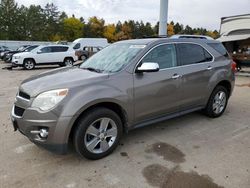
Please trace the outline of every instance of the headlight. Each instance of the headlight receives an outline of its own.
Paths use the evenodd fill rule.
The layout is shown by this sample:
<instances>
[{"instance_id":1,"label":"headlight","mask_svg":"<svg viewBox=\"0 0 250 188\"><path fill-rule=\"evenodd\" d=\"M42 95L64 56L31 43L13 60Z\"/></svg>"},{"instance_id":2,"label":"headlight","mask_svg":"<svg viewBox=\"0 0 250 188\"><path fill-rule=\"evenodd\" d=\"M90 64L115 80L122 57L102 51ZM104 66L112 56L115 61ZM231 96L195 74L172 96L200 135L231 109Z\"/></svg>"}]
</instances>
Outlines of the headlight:
<instances>
[{"instance_id":1,"label":"headlight","mask_svg":"<svg viewBox=\"0 0 250 188\"><path fill-rule=\"evenodd\" d=\"M42 93L37 96L34 100L31 106L32 107L38 108L42 110L43 111L47 111L53 108L59 103L66 97L68 93L68 89L60 89L56 90L53 90Z\"/></svg>"},{"instance_id":2,"label":"headlight","mask_svg":"<svg viewBox=\"0 0 250 188\"><path fill-rule=\"evenodd\" d=\"M20 56L14 56L14 59L20 59Z\"/></svg>"}]
</instances>

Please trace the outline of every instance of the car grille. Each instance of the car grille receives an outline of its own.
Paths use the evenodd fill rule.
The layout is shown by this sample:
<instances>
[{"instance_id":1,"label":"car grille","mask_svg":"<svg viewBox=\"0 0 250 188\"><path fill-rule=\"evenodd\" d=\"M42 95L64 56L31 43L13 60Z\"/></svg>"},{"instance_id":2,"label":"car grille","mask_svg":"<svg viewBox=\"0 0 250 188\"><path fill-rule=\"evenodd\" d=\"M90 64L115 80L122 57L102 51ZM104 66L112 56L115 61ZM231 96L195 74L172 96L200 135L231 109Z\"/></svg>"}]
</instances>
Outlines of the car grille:
<instances>
[{"instance_id":1,"label":"car grille","mask_svg":"<svg viewBox=\"0 0 250 188\"><path fill-rule=\"evenodd\" d=\"M29 100L30 100L30 96L27 94L21 91L20 90L18 95L23 98Z\"/></svg>"},{"instance_id":2,"label":"car grille","mask_svg":"<svg viewBox=\"0 0 250 188\"><path fill-rule=\"evenodd\" d=\"M22 117L25 110L26 109L20 108L22 107L15 106L14 108L14 112L16 116Z\"/></svg>"}]
</instances>

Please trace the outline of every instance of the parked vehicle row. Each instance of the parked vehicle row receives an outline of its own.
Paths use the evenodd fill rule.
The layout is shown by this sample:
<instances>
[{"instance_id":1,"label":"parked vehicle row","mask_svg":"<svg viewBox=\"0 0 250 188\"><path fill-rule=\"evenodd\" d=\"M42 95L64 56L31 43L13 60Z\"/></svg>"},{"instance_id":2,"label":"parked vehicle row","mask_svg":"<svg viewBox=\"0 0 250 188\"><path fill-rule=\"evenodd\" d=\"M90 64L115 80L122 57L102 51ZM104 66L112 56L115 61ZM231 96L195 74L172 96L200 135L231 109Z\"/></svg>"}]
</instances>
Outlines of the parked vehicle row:
<instances>
[{"instance_id":1,"label":"parked vehicle row","mask_svg":"<svg viewBox=\"0 0 250 188\"><path fill-rule=\"evenodd\" d=\"M30 51L15 54L12 59L12 63L13 67L21 66L28 70L34 69L36 65L40 65L57 64L61 66L72 66L75 61L77 61L77 56L75 55L75 51L70 46L62 45L48 45L44 46L42 45L35 48Z\"/></svg>"},{"instance_id":2,"label":"parked vehicle row","mask_svg":"<svg viewBox=\"0 0 250 188\"><path fill-rule=\"evenodd\" d=\"M7 63L11 63L12 61L12 56L15 54L24 52L28 52L36 48L37 47L39 46L37 45L31 45L33 46L29 45L24 45L26 46L22 46L15 50L12 50L4 53L2 60L6 62Z\"/></svg>"},{"instance_id":3,"label":"parked vehicle row","mask_svg":"<svg viewBox=\"0 0 250 188\"><path fill-rule=\"evenodd\" d=\"M107 39L103 38L82 38L75 40L72 44L68 46L63 44L45 45L24 45L15 50L11 50L4 46L1 47L1 58L7 63L12 63L12 67L22 67L28 70L34 69L36 65L40 65L57 64L61 66L72 66L75 61L80 60L85 60L101 50L108 45Z\"/></svg>"},{"instance_id":4,"label":"parked vehicle row","mask_svg":"<svg viewBox=\"0 0 250 188\"><path fill-rule=\"evenodd\" d=\"M203 39L182 38L176 39L153 38L149 39L128 40L115 43L105 48L90 58L79 67L67 67L44 73L23 81L19 88L11 114L11 118L15 130L18 130L36 144L54 152L66 153L71 140L75 149L80 155L90 159L99 159L108 155L116 148L123 133L130 130L196 111L201 110L207 115L212 118L220 117L224 112L234 88L235 78L234 74L236 65L227 54L227 52L221 43L213 40ZM23 53L22 58L19 53L13 56L14 62L21 65L25 62L24 66L28 69L34 68L34 62L43 62L41 54L46 53L45 59L50 54L53 62L58 61L67 63L66 59L70 57L69 55L61 55L59 60L53 57L53 53L58 47L50 46L46 47L40 47L29 53ZM66 46L61 46L60 50L66 51ZM35 58L30 58L30 53Z\"/></svg>"},{"instance_id":5,"label":"parked vehicle row","mask_svg":"<svg viewBox=\"0 0 250 188\"><path fill-rule=\"evenodd\" d=\"M8 47L4 46L0 46L0 59L2 59L5 52L11 51L10 50Z\"/></svg>"}]
</instances>

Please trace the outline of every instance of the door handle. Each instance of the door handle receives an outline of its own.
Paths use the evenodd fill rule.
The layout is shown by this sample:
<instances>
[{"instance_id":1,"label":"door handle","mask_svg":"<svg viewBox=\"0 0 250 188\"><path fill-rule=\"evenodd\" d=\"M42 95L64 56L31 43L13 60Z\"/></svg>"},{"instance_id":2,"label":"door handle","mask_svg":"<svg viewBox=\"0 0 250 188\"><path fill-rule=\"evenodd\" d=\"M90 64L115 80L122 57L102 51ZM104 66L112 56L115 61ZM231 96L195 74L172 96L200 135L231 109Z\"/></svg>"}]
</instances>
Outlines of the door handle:
<instances>
[{"instance_id":1,"label":"door handle","mask_svg":"<svg viewBox=\"0 0 250 188\"><path fill-rule=\"evenodd\" d=\"M177 79L181 77L180 75L176 74L175 73L172 77L172 79Z\"/></svg>"},{"instance_id":2,"label":"door handle","mask_svg":"<svg viewBox=\"0 0 250 188\"><path fill-rule=\"evenodd\" d=\"M213 68L214 67L211 66L207 67L207 70L212 70Z\"/></svg>"}]
</instances>

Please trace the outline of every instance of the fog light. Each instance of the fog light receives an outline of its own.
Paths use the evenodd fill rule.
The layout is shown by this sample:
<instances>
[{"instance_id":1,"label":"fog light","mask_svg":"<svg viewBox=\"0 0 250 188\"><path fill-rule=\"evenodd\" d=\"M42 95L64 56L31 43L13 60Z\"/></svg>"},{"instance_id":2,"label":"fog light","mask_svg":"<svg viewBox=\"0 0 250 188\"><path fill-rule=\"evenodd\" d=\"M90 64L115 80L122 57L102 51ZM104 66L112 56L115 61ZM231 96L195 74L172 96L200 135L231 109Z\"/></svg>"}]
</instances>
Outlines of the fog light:
<instances>
[{"instance_id":1,"label":"fog light","mask_svg":"<svg viewBox=\"0 0 250 188\"><path fill-rule=\"evenodd\" d=\"M48 135L48 130L43 128L44 129L40 129L40 133L39 134L42 138L46 138Z\"/></svg>"}]
</instances>

